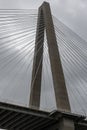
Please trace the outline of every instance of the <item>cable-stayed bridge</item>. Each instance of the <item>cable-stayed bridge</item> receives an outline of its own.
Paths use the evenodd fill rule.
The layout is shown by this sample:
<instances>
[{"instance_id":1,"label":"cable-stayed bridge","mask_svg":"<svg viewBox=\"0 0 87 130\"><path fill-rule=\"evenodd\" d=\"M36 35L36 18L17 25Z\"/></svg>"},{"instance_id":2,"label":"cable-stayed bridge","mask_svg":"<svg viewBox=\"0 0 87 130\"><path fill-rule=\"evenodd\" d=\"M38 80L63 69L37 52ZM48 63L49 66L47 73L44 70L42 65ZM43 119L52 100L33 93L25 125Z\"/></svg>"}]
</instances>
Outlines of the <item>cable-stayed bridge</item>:
<instances>
[{"instance_id":1,"label":"cable-stayed bridge","mask_svg":"<svg viewBox=\"0 0 87 130\"><path fill-rule=\"evenodd\" d=\"M7 9L3 10L0 10L0 71L0 128L6 129L29 130L62 130L86 130L87 128L86 114L87 112L86 108L87 104L86 98L87 98L86 90L87 78L86 80L87 72L87 65L86 67L87 59L87 43L77 35L59 21L53 16L51 14L50 7L48 3L44 2L40 8L39 7L38 16L36 10L11 10Z\"/></svg>"}]
</instances>

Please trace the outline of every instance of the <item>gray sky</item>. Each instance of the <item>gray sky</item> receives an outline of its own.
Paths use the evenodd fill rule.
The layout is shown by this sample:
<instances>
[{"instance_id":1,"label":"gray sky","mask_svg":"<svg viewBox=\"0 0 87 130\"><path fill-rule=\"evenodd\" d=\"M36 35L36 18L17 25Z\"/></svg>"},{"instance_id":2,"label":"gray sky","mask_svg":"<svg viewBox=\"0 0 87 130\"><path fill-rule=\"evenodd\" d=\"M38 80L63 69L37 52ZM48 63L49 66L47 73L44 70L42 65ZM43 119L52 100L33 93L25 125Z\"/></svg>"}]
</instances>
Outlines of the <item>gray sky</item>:
<instances>
[{"instance_id":1,"label":"gray sky","mask_svg":"<svg viewBox=\"0 0 87 130\"><path fill-rule=\"evenodd\" d=\"M87 0L46 0L50 3L52 10L53 15L54 15L69 27L77 33L87 41ZM0 8L21 8L26 9L26 8L28 9L33 8L31 9L35 8L35 9L39 7L43 1L44 0L0 0Z\"/></svg>"},{"instance_id":2,"label":"gray sky","mask_svg":"<svg viewBox=\"0 0 87 130\"><path fill-rule=\"evenodd\" d=\"M87 0L48 0L46 1L50 2L51 7L53 15L54 15L61 21L66 25L76 32L77 33L87 41L87 35L86 37L87 33ZM0 9L3 8L10 8L25 9L36 9L40 6L43 1L44 0L0 0Z\"/></svg>"},{"instance_id":3,"label":"gray sky","mask_svg":"<svg viewBox=\"0 0 87 130\"><path fill-rule=\"evenodd\" d=\"M86 33L87 35L87 12L86 14L87 6L87 1L85 0L72 0L74 1L70 0L48 0L46 1L50 3L53 15L54 15L69 27L76 32L85 39L87 40ZM23 9L38 9L38 7L42 4L43 0L32 0L34 1L30 0L0 0L0 8L4 8L5 9L9 8L14 9L12 8ZM3 82L4 82L5 85L7 83L3 81L2 81ZM17 90L17 92L19 96L19 92ZM17 89L13 90L16 91L16 90ZM24 89L23 92L25 91ZM16 99L15 95L14 96Z\"/></svg>"}]
</instances>

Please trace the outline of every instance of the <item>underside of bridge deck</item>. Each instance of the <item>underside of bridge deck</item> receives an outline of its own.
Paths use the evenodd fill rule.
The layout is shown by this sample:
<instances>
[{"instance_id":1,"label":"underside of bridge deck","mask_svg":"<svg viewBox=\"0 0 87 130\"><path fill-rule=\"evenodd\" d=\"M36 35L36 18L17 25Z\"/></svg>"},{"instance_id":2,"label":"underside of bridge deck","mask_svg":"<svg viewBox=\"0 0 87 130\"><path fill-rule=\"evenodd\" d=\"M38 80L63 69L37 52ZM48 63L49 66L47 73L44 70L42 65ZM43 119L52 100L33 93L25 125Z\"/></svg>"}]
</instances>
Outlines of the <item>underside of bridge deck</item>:
<instances>
[{"instance_id":1,"label":"underside of bridge deck","mask_svg":"<svg viewBox=\"0 0 87 130\"><path fill-rule=\"evenodd\" d=\"M75 130L87 130L87 122L85 121L85 117L77 115L61 112L60 111L46 112L41 111L27 108L19 106L9 104L0 102L0 128L6 129L23 130L49 130L47 129L52 130L50 129L54 130L58 130L58 125L61 120L61 119L66 118L70 120L73 120L75 124Z\"/></svg>"}]
</instances>

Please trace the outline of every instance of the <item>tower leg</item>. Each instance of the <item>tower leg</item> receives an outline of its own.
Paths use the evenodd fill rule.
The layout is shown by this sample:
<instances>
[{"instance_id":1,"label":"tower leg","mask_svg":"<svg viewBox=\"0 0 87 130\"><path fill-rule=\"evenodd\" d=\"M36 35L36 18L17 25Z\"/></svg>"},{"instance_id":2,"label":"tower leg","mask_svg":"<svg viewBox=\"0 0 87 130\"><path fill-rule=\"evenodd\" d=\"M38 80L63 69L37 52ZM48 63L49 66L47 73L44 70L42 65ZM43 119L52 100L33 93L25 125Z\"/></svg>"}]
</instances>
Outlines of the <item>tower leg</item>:
<instances>
[{"instance_id":1,"label":"tower leg","mask_svg":"<svg viewBox=\"0 0 87 130\"><path fill-rule=\"evenodd\" d=\"M48 45L48 49L50 61L52 74L54 87L56 102L57 109L64 111L70 111L70 106L67 92L65 82L63 71L60 58L59 52L56 39L56 35L55 34L53 22L50 8L49 4L46 2L44 2L42 6L43 13L45 26L46 30L47 41Z\"/></svg>"},{"instance_id":2,"label":"tower leg","mask_svg":"<svg viewBox=\"0 0 87 130\"><path fill-rule=\"evenodd\" d=\"M41 84L42 68L43 54L43 50L44 34L44 26L43 15L41 9L39 8L38 18L37 27L36 38L35 47L34 54L33 67L32 74L31 87L30 98L29 107L39 109L40 103L40 98L41 88Z\"/></svg>"}]
</instances>

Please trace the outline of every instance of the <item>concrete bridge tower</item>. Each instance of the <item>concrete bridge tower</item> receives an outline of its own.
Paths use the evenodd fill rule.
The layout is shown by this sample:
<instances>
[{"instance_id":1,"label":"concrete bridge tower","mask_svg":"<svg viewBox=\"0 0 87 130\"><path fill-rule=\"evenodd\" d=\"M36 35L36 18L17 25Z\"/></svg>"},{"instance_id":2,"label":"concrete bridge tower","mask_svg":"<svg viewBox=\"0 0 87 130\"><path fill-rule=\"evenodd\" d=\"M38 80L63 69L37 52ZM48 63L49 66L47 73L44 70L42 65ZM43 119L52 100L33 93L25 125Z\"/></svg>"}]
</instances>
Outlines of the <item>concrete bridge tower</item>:
<instances>
[{"instance_id":1,"label":"concrete bridge tower","mask_svg":"<svg viewBox=\"0 0 87 130\"><path fill-rule=\"evenodd\" d=\"M44 2L39 9L38 14L38 18L37 27L36 36L35 49L34 53L33 68L32 74L31 89L30 100L29 104L31 108L35 108L39 109L40 103L41 84L42 69L43 61L41 60L40 62L41 56L43 60L43 52L44 32L44 28L46 31L47 40L49 56L50 59L51 69L53 81L55 96L57 109L63 111L69 112L71 111L69 101L67 92L66 87L63 71L61 63L59 51L57 45L56 37L53 23L50 6L49 3L45 2ZM60 123L55 127L59 127L56 129L63 130L74 130L74 125L73 121L66 118L63 118ZM38 50L40 47L42 43L42 46L39 52L38 51ZM55 128L50 128L53 130L55 130ZM35 78L35 76L37 72L37 76ZM36 55L37 51L39 53ZM42 35L40 38L40 34ZM38 73L37 71L38 69ZM43 33L40 33L41 32Z\"/></svg>"}]
</instances>

